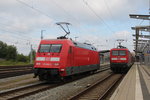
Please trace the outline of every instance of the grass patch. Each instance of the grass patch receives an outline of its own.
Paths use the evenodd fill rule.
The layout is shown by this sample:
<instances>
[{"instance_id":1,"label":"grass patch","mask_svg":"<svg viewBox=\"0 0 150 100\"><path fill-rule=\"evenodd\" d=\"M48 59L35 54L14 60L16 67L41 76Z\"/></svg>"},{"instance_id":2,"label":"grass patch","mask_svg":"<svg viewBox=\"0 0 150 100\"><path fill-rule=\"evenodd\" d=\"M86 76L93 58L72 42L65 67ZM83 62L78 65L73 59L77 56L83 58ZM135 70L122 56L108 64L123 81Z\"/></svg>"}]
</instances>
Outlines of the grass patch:
<instances>
[{"instance_id":1,"label":"grass patch","mask_svg":"<svg viewBox=\"0 0 150 100\"><path fill-rule=\"evenodd\" d=\"M0 66L9 66L22 65L29 65L31 63L27 62L20 62L12 61L2 60L4 61L0 61Z\"/></svg>"}]
</instances>

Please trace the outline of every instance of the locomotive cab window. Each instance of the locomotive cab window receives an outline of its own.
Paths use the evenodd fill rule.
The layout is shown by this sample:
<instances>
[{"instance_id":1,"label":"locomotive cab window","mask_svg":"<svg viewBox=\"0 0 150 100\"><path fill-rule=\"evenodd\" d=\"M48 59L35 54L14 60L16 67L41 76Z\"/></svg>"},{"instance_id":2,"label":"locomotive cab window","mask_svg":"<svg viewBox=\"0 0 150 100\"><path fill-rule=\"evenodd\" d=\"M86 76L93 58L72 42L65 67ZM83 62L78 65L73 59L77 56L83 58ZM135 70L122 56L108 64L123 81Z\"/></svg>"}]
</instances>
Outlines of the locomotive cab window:
<instances>
[{"instance_id":1,"label":"locomotive cab window","mask_svg":"<svg viewBox=\"0 0 150 100\"><path fill-rule=\"evenodd\" d=\"M126 51L125 50L121 50L120 52L119 50L119 55L121 56L125 56L126 55Z\"/></svg>"},{"instance_id":2,"label":"locomotive cab window","mask_svg":"<svg viewBox=\"0 0 150 100\"><path fill-rule=\"evenodd\" d=\"M112 55L117 56L119 52L116 50L114 51L112 51Z\"/></svg>"},{"instance_id":3,"label":"locomotive cab window","mask_svg":"<svg viewBox=\"0 0 150 100\"><path fill-rule=\"evenodd\" d=\"M113 52L112 50L112 55L115 56L125 56L126 55L126 51L124 50L114 50Z\"/></svg>"},{"instance_id":4,"label":"locomotive cab window","mask_svg":"<svg viewBox=\"0 0 150 100\"><path fill-rule=\"evenodd\" d=\"M50 44L41 44L40 47L39 52L49 52L50 50Z\"/></svg>"},{"instance_id":5,"label":"locomotive cab window","mask_svg":"<svg viewBox=\"0 0 150 100\"><path fill-rule=\"evenodd\" d=\"M50 52L59 53L61 51L62 45L60 44L52 44L51 47Z\"/></svg>"}]
</instances>

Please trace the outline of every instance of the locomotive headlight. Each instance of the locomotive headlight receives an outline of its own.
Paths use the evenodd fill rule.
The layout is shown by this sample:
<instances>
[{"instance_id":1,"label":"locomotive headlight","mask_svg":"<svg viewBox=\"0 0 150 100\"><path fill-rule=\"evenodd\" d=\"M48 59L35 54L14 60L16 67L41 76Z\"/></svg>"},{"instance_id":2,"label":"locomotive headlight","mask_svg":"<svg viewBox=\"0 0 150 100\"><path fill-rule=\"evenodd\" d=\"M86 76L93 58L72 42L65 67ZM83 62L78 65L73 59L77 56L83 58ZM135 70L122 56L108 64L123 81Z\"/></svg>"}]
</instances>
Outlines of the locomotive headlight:
<instances>
[{"instance_id":1,"label":"locomotive headlight","mask_svg":"<svg viewBox=\"0 0 150 100\"><path fill-rule=\"evenodd\" d=\"M111 58L111 60L117 60L117 58Z\"/></svg>"},{"instance_id":2,"label":"locomotive headlight","mask_svg":"<svg viewBox=\"0 0 150 100\"><path fill-rule=\"evenodd\" d=\"M126 60L126 58L120 58L120 60Z\"/></svg>"},{"instance_id":3,"label":"locomotive headlight","mask_svg":"<svg viewBox=\"0 0 150 100\"><path fill-rule=\"evenodd\" d=\"M52 57L51 56L50 61L60 61L60 58L58 57Z\"/></svg>"},{"instance_id":4,"label":"locomotive headlight","mask_svg":"<svg viewBox=\"0 0 150 100\"><path fill-rule=\"evenodd\" d=\"M60 71L65 71L65 69L60 69Z\"/></svg>"},{"instance_id":5,"label":"locomotive headlight","mask_svg":"<svg viewBox=\"0 0 150 100\"><path fill-rule=\"evenodd\" d=\"M40 65L42 63L36 63L36 65Z\"/></svg>"},{"instance_id":6,"label":"locomotive headlight","mask_svg":"<svg viewBox=\"0 0 150 100\"><path fill-rule=\"evenodd\" d=\"M36 61L45 61L45 57L38 57L37 56Z\"/></svg>"},{"instance_id":7,"label":"locomotive headlight","mask_svg":"<svg viewBox=\"0 0 150 100\"><path fill-rule=\"evenodd\" d=\"M54 63L55 66L58 66L60 64L58 63Z\"/></svg>"}]
</instances>

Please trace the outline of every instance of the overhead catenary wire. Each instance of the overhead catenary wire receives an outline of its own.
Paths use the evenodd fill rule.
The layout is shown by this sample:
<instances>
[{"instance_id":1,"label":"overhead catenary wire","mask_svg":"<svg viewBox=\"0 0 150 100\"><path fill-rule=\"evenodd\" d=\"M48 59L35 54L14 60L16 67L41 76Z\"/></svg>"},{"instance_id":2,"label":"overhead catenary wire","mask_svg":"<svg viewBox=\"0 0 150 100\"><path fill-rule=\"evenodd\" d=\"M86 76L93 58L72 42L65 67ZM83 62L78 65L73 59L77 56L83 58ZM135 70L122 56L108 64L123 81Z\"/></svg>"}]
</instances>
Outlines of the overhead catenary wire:
<instances>
[{"instance_id":1,"label":"overhead catenary wire","mask_svg":"<svg viewBox=\"0 0 150 100\"><path fill-rule=\"evenodd\" d=\"M51 16L46 13L45 13L37 8L36 8L32 5L30 5L20 0L15 0L18 2L24 5L25 6L26 6L36 11L41 14L50 18L52 18L52 16ZM81 24L79 20L76 19L78 18L76 18L70 14L62 7L55 1L52 0L53 4L54 4L58 7L62 9L60 10L63 10L64 13L71 17L75 20L75 24L76 22L80 27L80 23ZM54 21L56 21L57 20L53 18ZM57 22L53 22L55 23ZM32 4L33 4L33 3L32 2Z\"/></svg>"},{"instance_id":2,"label":"overhead catenary wire","mask_svg":"<svg viewBox=\"0 0 150 100\"><path fill-rule=\"evenodd\" d=\"M43 15L47 16L49 18L53 17L49 15L38 9L34 7L32 6L34 5L30 5L20 0L15 0L18 2L34 10Z\"/></svg>"},{"instance_id":3,"label":"overhead catenary wire","mask_svg":"<svg viewBox=\"0 0 150 100\"><path fill-rule=\"evenodd\" d=\"M30 39L26 39L24 38L18 37L19 35L16 36L16 33L12 31L1 29L1 31L2 31L10 33L15 33L12 35L11 36L21 40L25 40L28 41ZM15 35L14 36L14 34L15 34Z\"/></svg>"},{"instance_id":4,"label":"overhead catenary wire","mask_svg":"<svg viewBox=\"0 0 150 100\"><path fill-rule=\"evenodd\" d=\"M1 28L2 30L7 30L10 33L10 32L13 32L14 33L14 32L17 33L17 34L14 35L17 35L18 34L18 36L20 36L20 37L26 37L26 38L30 38L31 39L31 37L22 34L26 34L24 32L20 32L16 30L12 30L10 31L10 29L9 28L15 29L15 27L12 27L2 23L0 23L0 26L2 26ZM21 33L20 35L19 33ZM8 28L5 28L8 27ZM3 26L5 26L3 27Z\"/></svg>"},{"instance_id":5,"label":"overhead catenary wire","mask_svg":"<svg viewBox=\"0 0 150 100\"><path fill-rule=\"evenodd\" d=\"M37 8L36 9L33 5L33 2L32 5L30 5L20 0L15 0L22 4L36 11L41 14L46 16L50 18L52 18L52 16L51 16L46 13L42 11ZM70 14L62 7L55 1L53 0L51 0L53 3L54 4L58 7L62 9L60 10L63 10L64 13L71 17L75 20L77 20L74 22L77 22L75 23L79 22L75 17ZM55 19L54 19L55 21L57 20ZM78 24L79 24L80 23L78 23Z\"/></svg>"},{"instance_id":6,"label":"overhead catenary wire","mask_svg":"<svg viewBox=\"0 0 150 100\"><path fill-rule=\"evenodd\" d=\"M114 17L110 9L110 8L107 3L106 0L103 0L109 13L113 20L114 18Z\"/></svg>"},{"instance_id":7,"label":"overhead catenary wire","mask_svg":"<svg viewBox=\"0 0 150 100\"><path fill-rule=\"evenodd\" d=\"M1 29L1 31L6 32L4 35L8 34L8 35L11 35L11 37L17 38L15 38L21 40L21 41L30 41L33 40L33 38L30 39L24 38L18 34L17 36L16 32L13 31L10 31L10 30ZM35 41L37 41L37 39L34 39ZM13 34L9 34L9 33L13 33ZM1 34L1 33L0 33ZM2 36L2 35L1 35Z\"/></svg>"},{"instance_id":8,"label":"overhead catenary wire","mask_svg":"<svg viewBox=\"0 0 150 100\"><path fill-rule=\"evenodd\" d=\"M109 30L110 32L115 33L105 21L98 15L88 3L87 1L83 0L83 3L89 8L92 13L93 11L93 13L99 20L98 21L102 22Z\"/></svg>"},{"instance_id":9,"label":"overhead catenary wire","mask_svg":"<svg viewBox=\"0 0 150 100\"><path fill-rule=\"evenodd\" d=\"M26 43L32 40L33 41L32 39L28 39L20 37L18 36L20 35L16 35L15 32L10 31L2 29L0 30L2 31L10 33L14 33L12 34L11 35L11 39L13 37L20 40L21 42L22 40L21 44L23 42L27 42ZM3 40L9 41L9 39L6 40L6 39ZM3 38L0 37L2 40ZM7 33L3 34L6 35L6 34ZM14 40L17 41L19 40ZM2 34L1 36L3 36ZM9 35L10 35L10 34L9 33ZM18 43L19 43L19 42L18 41Z\"/></svg>"},{"instance_id":10,"label":"overhead catenary wire","mask_svg":"<svg viewBox=\"0 0 150 100\"><path fill-rule=\"evenodd\" d=\"M78 18L76 18L72 15L68 13L69 12L65 10L64 7L60 6L55 0L51 0L59 9L60 7L62 11L63 10L64 13L69 16L73 18L76 22L76 23L80 25L80 22L76 19Z\"/></svg>"},{"instance_id":11,"label":"overhead catenary wire","mask_svg":"<svg viewBox=\"0 0 150 100\"><path fill-rule=\"evenodd\" d=\"M82 28L81 26L81 22L75 17L68 12L65 8L60 5L54 0L52 0L55 5L59 8L67 15L74 19L76 24L78 24L80 29L82 29L84 31L88 32L87 29Z\"/></svg>"}]
</instances>

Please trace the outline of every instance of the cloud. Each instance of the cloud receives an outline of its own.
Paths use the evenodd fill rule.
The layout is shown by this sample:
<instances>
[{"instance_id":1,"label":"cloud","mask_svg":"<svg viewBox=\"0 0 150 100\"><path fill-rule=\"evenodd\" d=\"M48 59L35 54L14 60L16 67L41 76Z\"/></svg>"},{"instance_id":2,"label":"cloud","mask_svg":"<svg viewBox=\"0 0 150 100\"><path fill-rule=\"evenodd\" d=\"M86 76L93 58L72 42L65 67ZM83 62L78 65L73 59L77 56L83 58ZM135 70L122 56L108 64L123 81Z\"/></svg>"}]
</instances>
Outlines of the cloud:
<instances>
[{"instance_id":1,"label":"cloud","mask_svg":"<svg viewBox=\"0 0 150 100\"><path fill-rule=\"evenodd\" d=\"M112 48L117 46L118 45L118 41L116 40L120 39L124 40L122 43L122 45L128 48L130 48L128 49L132 51L133 49L133 37L131 32L127 31L120 31L118 32L117 32L109 38L111 40L109 41L114 41L113 44L110 45L111 47Z\"/></svg>"},{"instance_id":2,"label":"cloud","mask_svg":"<svg viewBox=\"0 0 150 100\"><path fill-rule=\"evenodd\" d=\"M85 4L82 0L1 0L0 3L0 32L1 34L0 39L6 41L6 39L8 43L12 41L18 41L23 43L25 44L27 40L33 41L36 44L38 44L40 40L40 32L43 28L47 32L44 32L44 37L47 38L55 38L60 35L64 34L61 29L54 25L56 22L65 21L69 22L72 24L71 29L71 33L70 37L74 38L75 36L79 36L78 40L82 42L84 42L87 40L94 44L95 46L99 44L101 45L105 45L106 46L101 46L101 48L106 49L108 49L114 46L114 43L116 39L121 38L128 40L130 45L132 41L132 38L131 33L128 28L127 25L130 26L129 18L129 14L132 13L137 13L142 10L147 10L148 6L148 0L112 0L98 0L85 0ZM17 44L20 52L25 52L30 50L28 49L27 50L23 47L22 47L21 43ZM112 30L116 29L116 32L111 32L110 33L109 28ZM17 1L21 1L25 3L26 4L23 4ZM26 45L25 48L29 48ZM87 3L89 5L86 5L86 1ZM97 14L98 16L94 15ZM25 38L24 43L23 41ZM107 42L105 41L108 40Z\"/></svg>"}]
</instances>

